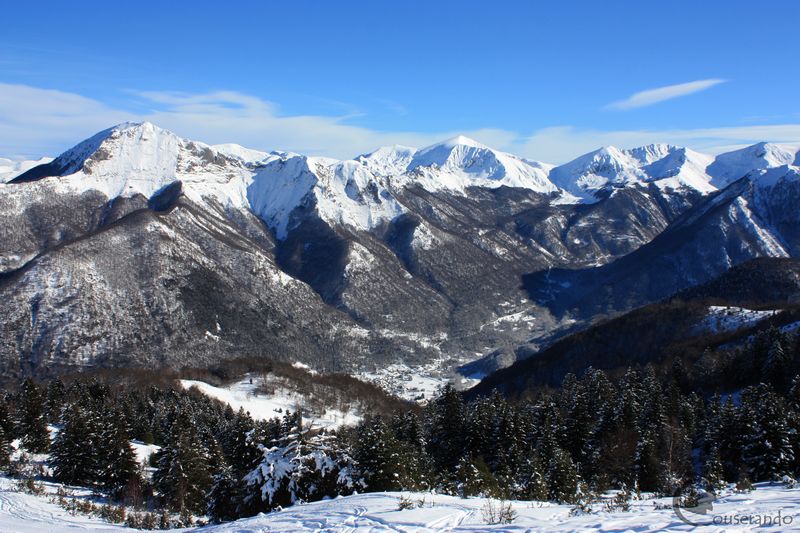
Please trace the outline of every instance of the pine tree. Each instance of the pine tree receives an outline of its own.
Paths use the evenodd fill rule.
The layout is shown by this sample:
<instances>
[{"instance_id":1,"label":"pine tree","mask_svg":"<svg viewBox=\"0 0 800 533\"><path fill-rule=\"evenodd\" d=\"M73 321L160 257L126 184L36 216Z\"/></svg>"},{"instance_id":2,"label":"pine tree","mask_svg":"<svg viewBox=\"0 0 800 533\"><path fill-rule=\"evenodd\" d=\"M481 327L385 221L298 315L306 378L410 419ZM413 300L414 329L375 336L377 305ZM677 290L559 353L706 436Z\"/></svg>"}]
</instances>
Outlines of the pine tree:
<instances>
[{"instance_id":1,"label":"pine tree","mask_svg":"<svg viewBox=\"0 0 800 533\"><path fill-rule=\"evenodd\" d=\"M239 412L235 414L225 431L220 437L220 444L234 476L241 478L255 467L261 455L258 448L259 432L253 420L240 408Z\"/></svg>"},{"instance_id":2,"label":"pine tree","mask_svg":"<svg viewBox=\"0 0 800 533\"><path fill-rule=\"evenodd\" d=\"M599 419L597 407L594 403L590 390L584 385L583 381L579 382L572 375L568 375L565 379L562 391L565 415L565 439L562 445L574 459L583 477L589 478L594 476L594 458L595 446L594 438Z\"/></svg>"},{"instance_id":3,"label":"pine tree","mask_svg":"<svg viewBox=\"0 0 800 533\"><path fill-rule=\"evenodd\" d=\"M55 479L63 483L74 485L90 485L97 481L99 468L97 454L98 436L92 432L87 414L82 406L76 403L72 403L65 408L62 418L62 427L55 438L51 452L51 464Z\"/></svg>"},{"instance_id":4,"label":"pine tree","mask_svg":"<svg viewBox=\"0 0 800 533\"><path fill-rule=\"evenodd\" d=\"M208 453L198 435L195 423L187 413L182 413L174 420L168 443L158 453L157 461L158 467L153 476L154 485L171 508L180 512L201 513L206 511L205 496L211 485L211 474L208 467Z\"/></svg>"},{"instance_id":5,"label":"pine tree","mask_svg":"<svg viewBox=\"0 0 800 533\"><path fill-rule=\"evenodd\" d=\"M787 423L790 429L790 438L793 454L793 459L791 469L796 475L800 474L800 376L795 376L792 380L787 400Z\"/></svg>"},{"instance_id":6,"label":"pine tree","mask_svg":"<svg viewBox=\"0 0 800 533\"><path fill-rule=\"evenodd\" d=\"M744 463L749 467L753 480L771 480L790 472L794 460L790 429L787 419L783 400L763 384L745 389L742 394L741 416L742 424L745 431L742 452Z\"/></svg>"},{"instance_id":7,"label":"pine tree","mask_svg":"<svg viewBox=\"0 0 800 533\"><path fill-rule=\"evenodd\" d=\"M716 446L725 474L725 479L738 479L744 462L742 456L743 441L746 430L738 411L730 396L720 406L715 418L709 420L706 433L715 435L711 443Z\"/></svg>"},{"instance_id":8,"label":"pine tree","mask_svg":"<svg viewBox=\"0 0 800 533\"><path fill-rule=\"evenodd\" d=\"M632 486L636 483L637 477L636 467L637 451L640 447L639 418L642 407L641 402L643 394L640 387L638 373L629 369L619 383L617 394L613 401L613 409L598 431L599 437L598 463L596 468L602 475L604 484L610 484Z\"/></svg>"},{"instance_id":9,"label":"pine tree","mask_svg":"<svg viewBox=\"0 0 800 533\"><path fill-rule=\"evenodd\" d=\"M31 453L46 453L50 445L50 439L44 409L44 401L41 390L31 379L27 379L23 384L20 392L17 411L18 419L17 424L22 446Z\"/></svg>"},{"instance_id":10,"label":"pine tree","mask_svg":"<svg viewBox=\"0 0 800 533\"><path fill-rule=\"evenodd\" d=\"M497 482L484 461L480 458L471 458L467 456L462 456L459 460L454 471L454 483L455 493L462 497L477 496L497 496L499 492L499 488Z\"/></svg>"},{"instance_id":11,"label":"pine tree","mask_svg":"<svg viewBox=\"0 0 800 533\"><path fill-rule=\"evenodd\" d=\"M549 491L543 467L537 455L534 455L524 470L526 479L520 492L520 499L538 501L547 501L549 496Z\"/></svg>"},{"instance_id":12,"label":"pine tree","mask_svg":"<svg viewBox=\"0 0 800 533\"><path fill-rule=\"evenodd\" d=\"M789 372L792 364L791 357L784 347L785 341L780 333L777 329L773 328L768 335L770 339L765 362L762 370L765 381L773 386L775 390L782 392L786 392L790 385L790 376Z\"/></svg>"},{"instance_id":13,"label":"pine tree","mask_svg":"<svg viewBox=\"0 0 800 533\"><path fill-rule=\"evenodd\" d=\"M125 419L120 411L113 409L101 420L101 427L98 440L99 446L97 452L100 460L99 471L99 479L103 486L115 497L122 497L128 488L134 488L141 483L139 472L139 467L134 450L131 446L128 435L128 429Z\"/></svg>"},{"instance_id":14,"label":"pine tree","mask_svg":"<svg viewBox=\"0 0 800 533\"><path fill-rule=\"evenodd\" d=\"M262 460L245 478L246 487L245 503L250 510L266 511L301 502L315 501L327 497L349 494L363 486L357 475L355 462L335 435L325 433L314 435L302 431L298 423L300 418L286 415L280 436L272 441L271 445L262 445Z\"/></svg>"},{"instance_id":15,"label":"pine tree","mask_svg":"<svg viewBox=\"0 0 800 533\"><path fill-rule=\"evenodd\" d=\"M3 471L10 464L11 443L13 436L13 424L11 421L8 411L7 403L2 399L0 399L0 471Z\"/></svg>"},{"instance_id":16,"label":"pine tree","mask_svg":"<svg viewBox=\"0 0 800 533\"><path fill-rule=\"evenodd\" d=\"M467 411L460 393L451 385L447 385L436 399L428 405L429 436L427 444L427 448L439 472L445 475L452 472L465 450L465 444L467 432Z\"/></svg>"},{"instance_id":17,"label":"pine tree","mask_svg":"<svg viewBox=\"0 0 800 533\"><path fill-rule=\"evenodd\" d=\"M207 512L212 521L217 523L234 520L243 516L242 511L242 500L244 496L243 483L241 479L235 476L231 467L225 464L213 477L212 485L207 498Z\"/></svg>"},{"instance_id":18,"label":"pine tree","mask_svg":"<svg viewBox=\"0 0 800 533\"><path fill-rule=\"evenodd\" d=\"M556 448L553 453L548 469L547 478L550 499L562 503L570 503L574 501L577 491L579 478L577 471L570 455L564 449Z\"/></svg>"},{"instance_id":19,"label":"pine tree","mask_svg":"<svg viewBox=\"0 0 800 533\"><path fill-rule=\"evenodd\" d=\"M391 429L381 418L367 418L359 424L355 431L355 440L353 448L353 455L368 489L373 492L388 491L412 490L417 488L419 481L419 473L414 461L413 454L409 452L408 447L399 442Z\"/></svg>"},{"instance_id":20,"label":"pine tree","mask_svg":"<svg viewBox=\"0 0 800 533\"><path fill-rule=\"evenodd\" d=\"M709 489L716 491L722 490L726 486L724 470L718 451L715 448L707 457L703 467L703 478L704 482Z\"/></svg>"},{"instance_id":21,"label":"pine tree","mask_svg":"<svg viewBox=\"0 0 800 533\"><path fill-rule=\"evenodd\" d=\"M63 383L60 379L56 378L48 384L45 405L46 416L49 422L54 423L59 423L61 416L61 412L66 399L66 389Z\"/></svg>"}]
</instances>

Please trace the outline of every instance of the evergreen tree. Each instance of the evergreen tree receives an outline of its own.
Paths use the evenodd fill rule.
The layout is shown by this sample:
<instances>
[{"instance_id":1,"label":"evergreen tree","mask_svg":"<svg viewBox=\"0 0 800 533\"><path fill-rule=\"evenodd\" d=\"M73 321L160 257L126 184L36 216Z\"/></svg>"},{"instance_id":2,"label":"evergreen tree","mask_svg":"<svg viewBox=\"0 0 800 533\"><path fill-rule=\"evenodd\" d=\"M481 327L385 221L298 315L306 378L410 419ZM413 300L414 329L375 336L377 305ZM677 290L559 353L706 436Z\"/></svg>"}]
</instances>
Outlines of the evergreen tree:
<instances>
[{"instance_id":1,"label":"evergreen tree","mask_svg":"<svg viewBox=\"0 0 800 533\"><path fill-rule=\"evenodd\" d=\"M464 453L467 431L467 411L460 393L451 385L447 385L440 394L428 407L429 435L427 445L428 451L440 473L444 474L451 473Z\"/></svg>"},{"instance_id":2,"label":"evergreen tree","mask_svg":"<svg viewBox=\"0 0 800 533\"><path fill-rule=\"evenodd\" d=\"M790 440L793 453L793 457L791 469L796 475L800 474L800 376L795 376L791 383L790 389L787 400L787 423L790 429Z\"/></svg>"},{"instance_id":3,"label":"evergreen tree","mask_svg":"<svg viewBox=\"0 0 800 533\"><path fill-rule=\"evenodd\" d=\"M750 470L754 480L770 480L789 473L794 460L790 429L782 399L764 384L744 389L742 395L741 418L745 436L742 450L743 460Z\"/></svg>"},{"instance_id":4,"label":"evergreen tree","mask_svg":"<svg viewBox=\"0 0 800 533\"><path fill-rule=\"evenodd\" d=\"M61 418L61 412L66 400L66 389L63 383L60 379L56 378L48 384L46 397L45 408L47 419L50 422L55 424L59 422Z\"/></svg>"},{"instance_id":5,"label":"evergreen tree","mask_svg":"<svg viewBox=\"0 0 800 533\"><path fill-rule=\"evenodd\" d=\"M10 464L11 442L13 435L13 423L12 423L9 415L6 401L0 398L0 471L3 471Z\"/></svg>"},{"instance_id":6,"label":"evergreen tree","mask_svg":"<svg viewBox=\"0 0 800 533\"><path fill-rule=\"evenodd\" d=\"M549 496L549 492L547 482L542 464L537 455L533 456L524 471L526 479L519 494L520 499L538 501L546 501Z\"/></svg>"},{"instance_id":7,"label":"evergreen tree","mask_svg":"<svg viewBox=\"0 0 800 533\"><path fill-rule=\"evenodd\" d=\"M415 490L420 484L420 474L416 459L409 446L398 441L390 427L380 418L367 418L359 424L355 431L355 440L353 448L353 456L359 467L360 472L367 487L370 491L384 491Z\"/></svg>"},{"instance_id":8,"label":"evergreen tree","mask_svg":"<svg viewBox=\"0 0 800 533\"><path fill-rule=\"evenodd\" d=\"M104 417L99 435L97 454L100 460L99 477L102 484L113 496L118 497L122 496L126 489L140 484L139 466L133 449L130 444L127 425L122 413L114 408Z\"/></svg>"},{"instance_id":9,"label":"evergreen tree","mask_svg":"<svg viewBox=\"0 0 800 533\"><path fill-rule=\"evenodd\" d=\"M657 491L664 482L664 471L666 457L663 462L660 450L665 448L663 439L668 439L674 445L676 429L668 430L665 426L666 415L662 389L652 366L648 365L641 378L641 384L638 388L638 415L635 425L638 438L634 462L638 485L642 491ZM673 472L666 472L667 484L673 484Z\"/></svg>"},{"instance_id":10,"label":"evergreen tree","mask_svg":"<svg viewBox=\"0 0 800 533\"><path fill-rule=\"evenodd\" d=\"M234 520L243 516L242 512L242 500L244 496L242 479L235 476L232 468L226 464L213 476L212 485L207 498L208 503L207 512L212 521L217 523Z\"/></svg>"},{"instance_id":11,"label":"evergreen tree","mask_svg":"<svg viewBox=\"0 0 800 533\"><path fill-rule=\"evenodd\" d=\"M783 392L787 391L790 385L790 372L792 361L790 355L784 347L786 341L777 329L772 328L768 335L770 339L765 362L762 370L765 381L773 386L776 391Z\"/></svg>"},{"instance_id":12,"label":"evergreen tree","mask_svg":"<svg viewBox=\"0 0 800 533\"><path fill-rule=\"evenodd\" d=\"M721 405L715 418L709 420L706 435L715 435L709 443L716 448L723 466L725 479L738 479L744 464L742 456L743 441L745 437L745 427L737 409L733 403L733 399L729 396Z\"/></svg>"},{"instance_id":13,"label":"evergreen tree","mask_svg":"<svg viewBox=\"0 0 800 533\"><path fill-rule=\"evenodd\" d=\"M556 448L553 453L548 469L547 478L550 499L562 503L570 503L574 501L577 491L579 478L577 471L570 455L564 449Z\"/></svg>"},{"instance_id":14,"label":"evergreen tree","mask_svg":"<svg viewBox=\"0 0 800 533\"><path fill-rule=\"evenodd\" d=\"M295 424L300 420L287 414L281 436L269 445L262 445L263 460L245 478L246 487L245 504L252 510L267 511L301 502L315 501L327 497L349 494L363 486L356 473L355 463L335 435L325 434L310 435Z\"/></svg>"},{"instance_id":15,"label":"evergreen tree","mask_svg":"<svg viewBox=\"0 0 800 533\"><path fill-rule=\"evenodd\" d=\"M62 418L62 427L55 439L52 447L50 460L55 479L62 483L74 485L90 485L98 480L99 467L97 454L98 446L98 435L94 434L90 425L87 414L83 407L75 402L65 408Z\"/></svg>"},{"instance_id":16,"label":"evergreen tree","mask_svg":"<svg viewBox=\"0 0 800 533\"><path fill-rule=\"evenodd\" d=\"M18 418L17 427L18 433L21 437L21 445L31 453L46 453L50 445L50 439L44 409L44 401L41 390L31 379L27 379L23 384L20 392L17 412Z\"/></svg>"},{"instance_id":17,"label":"evergreen tree","mask_svg":"<svg viewBox=\"0 0 800 533\"><path fill-rule=\"evenodd\" d=\"M467 456L462 456L455 467L453 475L454 479L453 483L456 494L462 497L477 496L497 496L499 492L499 488L497 482L484 461L480 458L471 458Z\"/></svg>"},{"instance_id":18,"label":"evergreen tree","mask_svg":"<svg viewBox=\"0 0 800 533\"><path fill-rule=\"evenodd\" d=\"M187 413L181 413L174 421L169 440L166 446L159 451L157 459L158 467L153 476L154 485L171 508L180 512L203 513L206 509L205 496L211 485L211 474L208 467L208 453L198 435L195 423Z\"/></svg>"},{"instance_id":19,"label":"evergreen tree","mask_svg":"<svg viewBox=\"0 0 800 533\"><path fill-rule=\"evenodd\" d=\"M258 430L252 418L241 409L234 415L224 432L220 436L219 442L234 476L240 479L254 468L261 455L257 444L264 429Z\"/></svg>"},{"instance_id":20,"label":"evergreen tree","mask_svg":"<svg viewBox=\"0 0 800 533\"><path fill-rule=\"evenodd\" d=\"M707 457L703 467L703 478L704 482L709 489L716 491L722 490L726 486L724 470L718 451L714 449Z\"/></svg>"}]
</instances>

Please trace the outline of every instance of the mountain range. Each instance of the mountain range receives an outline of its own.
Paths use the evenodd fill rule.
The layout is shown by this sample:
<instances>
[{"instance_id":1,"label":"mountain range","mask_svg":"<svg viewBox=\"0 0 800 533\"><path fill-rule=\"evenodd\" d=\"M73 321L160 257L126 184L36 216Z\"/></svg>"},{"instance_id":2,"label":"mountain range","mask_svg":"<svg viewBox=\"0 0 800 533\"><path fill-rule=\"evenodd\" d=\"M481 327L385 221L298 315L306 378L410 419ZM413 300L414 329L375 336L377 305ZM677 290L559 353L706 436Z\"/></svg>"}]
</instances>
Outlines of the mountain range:
<instances>
[{"instance_id":1,"label":"mountain range","mask_svg":"<svg viewBox=\"0 0 800 533\"><path fill-rule=\"evenodd\" d=\"M231 144L213 146L185 139L149 123L126 123L98 133L52 160L0 164L0 266L0 370L6 375L45 374L79 366L198 366L234 356L262 356L306 364L321 371L372 372L393 364L444 372L470 362L473 375L483 375L532 354L603 315L618 314L707 281L748 260L759 257L796 257L800 251L798 148L765 143L714 156L660 143L630 150L606 147L559 166L526 160L460 136L422 149L400 146L384 147L347 161L282 152L262 152Z\"/></svg>"}]
</instances>

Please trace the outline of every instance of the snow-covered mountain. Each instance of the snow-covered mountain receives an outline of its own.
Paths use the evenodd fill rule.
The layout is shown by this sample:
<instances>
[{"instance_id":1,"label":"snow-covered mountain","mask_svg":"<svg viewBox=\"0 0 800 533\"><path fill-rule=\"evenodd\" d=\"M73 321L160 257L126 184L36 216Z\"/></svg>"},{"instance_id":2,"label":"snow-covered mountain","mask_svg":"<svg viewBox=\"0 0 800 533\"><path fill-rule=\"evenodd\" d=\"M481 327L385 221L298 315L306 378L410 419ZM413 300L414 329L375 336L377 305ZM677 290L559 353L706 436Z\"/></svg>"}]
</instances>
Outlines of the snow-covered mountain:
<instances>
[{"instance_id":1,"label":"snow-covered mountain","mask_svg":"<svg viewBox=\"0 0 800 533\"><path fill-rule=\"evenodd\" d=\"M654 145L628 150L605 148L558 167L532 162L460 136L422 149L392 145L346 161L281 152L264 152L230 144L212 146L183 138L148 123L126 123L101 132L51 160L22 172L0 186L0 310L8 319L0 325L0 361L5 371L77 364L173 364L266 352L320 368L375 371L379 362L446 367L556 332L588 317L563 314L519 287L524 275L556 269L592 271L633 255L670 227L690 228L669 233L671 243L684 243L681 262L704 264L708 273L757 255L795 255L800 248L795 215L796 151L765 157L760 149L715 158L674 146ZM684 268L665 277L664 286L692 281L698 272ZM722 231L726 235L720 257L697 256ZM622 308L652 298L649 292L622 299ZM716 188L739 174L755 186L748 188L735 180L721 193ZM720 205L733 206L723 217L709 215ZM705 222L702 228L685 222L692 215Z\"/></svg>"},{"instance_id":2,"label":"snow-covered mountain","mask_svg":"<svg viewBox=\"0 0 800 533\"><path fill-rule=\"evenodd\" d=\"M612 146L605 147L580 157L570 162L552 169L549 176L556 185L587 202L594 202L606 196L615 189L633 186L646 186L652 184L663 190L678 190L686 189L703 194L707 194L717 189L711 184L711 178L705 171L714 158L688 149L662 144L653 144L629 150L621 150Z\"/></svg>"},{"instance_id":3,"label":"snow-covered mountain","mask_svg":"<svg viewBox=\"0 0 800 533\"><path fill-rule=\"evenodd\" d=\"M510 154L494 150L462 135L415 152L407 168L410 178L423 184L429 188L444 188L454 190L462 190L469 186L496 187L504 186L524 188L543 194L552 194L557 192L557 188L547 177L550 166L542 163L527 161Z\"/></svg>"},{"instance_id":4,"label":"snow-covered mountain","mask_svg":"<svg viewBox=\"0 0 800 533\"><path fill-rule=\"evenodd\" d=\"M669 224L651 241L633 252L597 268L573 270L563 269L536 272L526 277L526 284L532 297L538 297L557 313L571 308L574 314L587 316L600 312L618 312L666 297L687 287L705 282L739 264L757 257L800 257L800 212L796 209L800 198L800 168L785 165L776 167L751 171L719 191L702 198Z\"/></svg>"},{"instance_id":5,"label":"snow-covered mountain","mask_svg":"<svg viewBox=\"0 0 800 533\"><path fill-rule=\"evenodd\" d=\"M53 160L49 157L43 157L37 160L25 160L17 161L0 157L0 184L5 183L13 179L19 175L37 166L45 164Z\"/></svg>"},{"instance_id":6,"label":"snow-covered mountain","mask_svg":"<svg viewBox=\"0 0 800 533\"><path fill-rule=\"evenodd\" d=\"M723 187L756 170L763 170L785 166L800 166L800 146L794 146L762 142L737 150L718 155L713 162L707 169L708 174L713 177L713 183L719 187Z\"/></svg>"}]
</instances>

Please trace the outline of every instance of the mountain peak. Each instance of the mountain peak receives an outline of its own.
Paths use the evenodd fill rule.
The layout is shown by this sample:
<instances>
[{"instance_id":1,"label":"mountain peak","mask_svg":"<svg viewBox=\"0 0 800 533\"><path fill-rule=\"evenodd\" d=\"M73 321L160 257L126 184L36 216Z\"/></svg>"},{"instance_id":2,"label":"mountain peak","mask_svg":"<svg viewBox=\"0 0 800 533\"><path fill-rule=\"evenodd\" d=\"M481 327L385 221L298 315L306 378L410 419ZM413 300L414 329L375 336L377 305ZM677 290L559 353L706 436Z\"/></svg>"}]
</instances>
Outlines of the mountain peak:
<instances>
[{"instance_id":1,"label":"mountain peak","mask_svg":"<svg viewBox=\"0 0 800 533\"><path fill-rule=\"evenodd\" d=\"M712 164L708 166L707 172L713 178L713 182L720 188L739 179L755 170L762 170L791 165L796 166L800 160L800 147L796 146L765 142L761 142L736 150L718 155Z\"/></svg>"},{"instance_id":2,"label":"mountain peak","mask_svg":"<svg viewBox=\"0 0 800 533\"><path fill-rule=\"evenodd\" d=\"M620 149L614 146L606 146L577 158L552 170L549 177L556 185L572 194L590 202L602 197L610 189L632 186L646 186L650 182L663 189L692 189L704 194L715 190L704 170L714 160L710 157L674 145L654 143L631 149Z\"/></svg>"},{"instance_id":3,"label":"mountain peak","mask_svg":"<svg viewBox=\"0 0 800 533\"><path fill-rule=\"evenodd\" d=\"M466 146L470 147L477 148L489 149L489 147L475 140L460 134L456 136L446 140L438 144L449 147L462 146Z\"/></svg>"},{"instance_id":4,"label":"mountain peak","mask_svg":"<svg viewBox=\"0 0 800 533\"><path fill-rule=\"evenodd\" d=\"M503 186L525 188L541 193L548 194L556 192L557 188L547 178L548 166L526 161L516 156L491 148L465 136L460 135L444 141L424 148L416 152L408 165L407 170L413 173L414 179L429 189L444 188L454 190L463 190L471 186L496 187Z\"/></svg>"},{"instance_id":5,"label":"mountain peak","mask_svg":"<svg viewBox=\"0 0 800 533\"><path fill-rule=\"evenodd\" d=\"M381 147L369 153L358 156L355 160L377 175L384 176L392 176L404 173L417 151L415 148L397 144L394 145Z\"/></svg>"}]
</instances>

